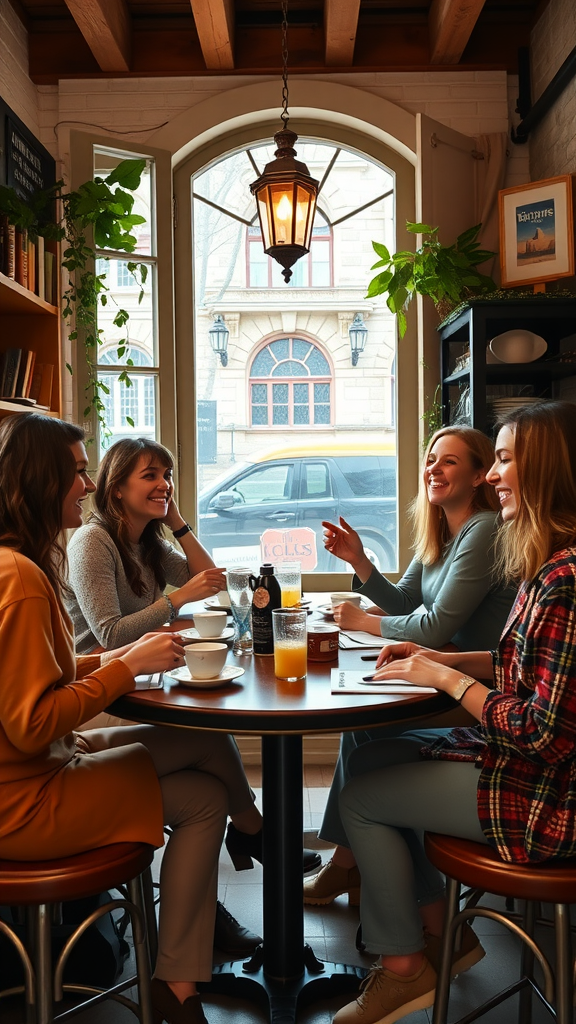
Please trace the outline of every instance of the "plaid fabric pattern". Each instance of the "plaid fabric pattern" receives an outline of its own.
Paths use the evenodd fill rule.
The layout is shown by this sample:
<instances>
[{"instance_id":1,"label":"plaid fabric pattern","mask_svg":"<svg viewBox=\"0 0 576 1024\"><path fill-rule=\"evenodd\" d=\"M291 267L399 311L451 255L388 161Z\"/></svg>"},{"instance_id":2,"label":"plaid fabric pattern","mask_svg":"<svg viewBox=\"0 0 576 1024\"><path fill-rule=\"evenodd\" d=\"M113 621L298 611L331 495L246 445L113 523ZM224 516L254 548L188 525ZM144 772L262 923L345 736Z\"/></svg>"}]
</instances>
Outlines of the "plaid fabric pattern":
<instances>
[{"instance_id":1,"label":"plaid fabric pattern","mask_svg":"<svg viewBox=\"0 0 576 1024\"><path fill-rule=\"evenodd\" d=\"M505 861L523 863L576 855L576 547L557 552L540 570L535 578L521 587L494 657L494 676L497 689L490 691L484 706L482 728L476 733L486 741L482 754L464 730L455 729L444 746L431 747L427 755L438 759L455 755L481 762L478 790L478 816L487 839Z\"/></svg>"}]
</instances>

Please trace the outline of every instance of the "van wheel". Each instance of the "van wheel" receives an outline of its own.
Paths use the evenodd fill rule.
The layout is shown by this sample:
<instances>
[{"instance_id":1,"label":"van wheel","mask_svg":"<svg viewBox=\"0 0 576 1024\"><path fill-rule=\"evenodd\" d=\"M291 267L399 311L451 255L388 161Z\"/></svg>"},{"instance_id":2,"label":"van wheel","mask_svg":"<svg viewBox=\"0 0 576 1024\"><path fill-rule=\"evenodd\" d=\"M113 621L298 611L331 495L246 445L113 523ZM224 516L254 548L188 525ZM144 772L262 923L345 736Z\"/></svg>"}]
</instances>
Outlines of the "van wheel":
<instances>
[{"instance_id":1,"label":"van wheel","mask_svg":"<svg viewBox=\"0 0 576 1024\"><path fill-rule=\"evenodd\" d=\"M380 542L370 537L364 544L364 551L369 560L376 568L379 572L393 571L394 567L394 560L393 553L383 546Z\"/></svg>"}]
</instances>

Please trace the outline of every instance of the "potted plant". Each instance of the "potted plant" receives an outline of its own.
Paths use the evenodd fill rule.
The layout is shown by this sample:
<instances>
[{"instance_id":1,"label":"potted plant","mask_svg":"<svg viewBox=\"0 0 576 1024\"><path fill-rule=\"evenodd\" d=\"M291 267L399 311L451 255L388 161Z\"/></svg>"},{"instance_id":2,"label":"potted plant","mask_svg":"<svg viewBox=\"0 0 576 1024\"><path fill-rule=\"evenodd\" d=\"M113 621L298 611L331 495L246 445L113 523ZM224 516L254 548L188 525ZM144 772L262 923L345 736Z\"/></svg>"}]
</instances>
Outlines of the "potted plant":
<instances>
[{"instance_id":1,"label":"potted plant","mask_svg":"<svg viewBox=\"0 0 576 1024\"><path fill-rule=\"evenodd\" d=\"M144 222L145 218L132 213L135 197L146 162L143 158L123 160L105 179L97 177L83 184L76 190L65 191L62 179L48 190L39 190L24 201L10 186L0 186L0 214L6 215L10 223L21 229L26 229L33 242L40 236L62 242L62 265L69 273L68 284L63 295L62 317L74 328L68 333L71 341L81 338L88 366L87 405L83 412L86 418L94 408L104 434L110 433L104 418L105 405L100 394L109 392L107 385L97 377L95 356L101 333L97 322L98 307L108 305L106 274L96 274L96 248L133 253L138 241L131 232L133 227ZM127 267L140 287L139 303L143 297L149 267L145 263L128 262ZM123 328L129 319L129 312L119 307L113 320L115 326ZM122 370L118 379L128 387L133 386L127 370ZM127 342L120 342L118 349L119 361L126 355ZM129 356L125 362L129 368L133 363ZM60 213L59 219L54 215L57 208ZM100 251L98 259L106 258ZM66 363L70 374L73 367ZM125 418L133 426L130 416Z\"/></svg>"},{"instance_id":2,"label":"potted plant","mask_svg":"<svg viewBox=\"0 0 576 1024\"><path fill-rule=\"evenodd\" d=\"M481 249L477 239L482 225L478 224L461 233L452 245L444 245L437 239L439 228L419 223L407 222L406 228L410 233L423 235L422 245L414 251L400 251L391 255L385 245L377 242L371 243L380 260L373 265L372 270L383 268L370 282L366 298L370 298L382 294L387 294L387 306L397 317L400 337L404 336L406 329L406 311L414 293L431 296L442 320L467 297L489 293L497 288L492 278L479 272L476 267L494 256L493 252Z\"/></svg>"}]
</instances>

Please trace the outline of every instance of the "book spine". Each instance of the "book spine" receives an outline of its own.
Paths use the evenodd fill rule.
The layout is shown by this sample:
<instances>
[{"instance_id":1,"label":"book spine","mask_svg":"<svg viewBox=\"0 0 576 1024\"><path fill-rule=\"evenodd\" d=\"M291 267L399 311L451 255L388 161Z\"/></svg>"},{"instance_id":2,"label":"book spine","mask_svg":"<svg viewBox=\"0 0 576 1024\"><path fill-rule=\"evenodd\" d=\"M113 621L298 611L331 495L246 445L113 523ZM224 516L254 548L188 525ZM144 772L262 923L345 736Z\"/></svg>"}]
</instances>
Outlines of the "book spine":
<instances>
[{"instance_id":1,"label":"book spine","mask_svg":"<svg viewBox=\"0 0 576 1024\"><path fill-rule=\"evenodd\" d=\"M38 402L40 393L44 364L40 363L36 363L32 373L30 387L28 396L35 401Z\"/></svg>"},{"instance_id":2,"label":"book spine","mask_svg":"<svg viewBox=\"0 0 576 1024\"><path fill-rule=\"evenodd\" d=\"M49 303L54 305L54 253L45 250L45 300Z\"/></svg>"},{"instance_id":3,"label":"book spine","mask_svg":"<svg viewBox=\"0 0 576 1024\"><path fill-rule=\"evenodd\" d=\"M2 397L6 397L10 398L15 397L16 388L19 369L22 353L22 349L8 349L6 353L6 367L4 381L3 392Z\"/></svg>"},{"instance_id":4,"label":"book spine","mask_svg":"<svg viewBox=\"0 0 576 1024\"><path fill-rule=\"evenodd\" d=\"M36 293L36 244L28 240L28 257L27 261L28 277L27 288L34 293Z\"/></svg>"},{"instance_id":5,"label":"book spine","mask_svg":"<svg viewBox=\"0 0 576 1024\"><path fill-rule=\"evenodd\" d=\"M28 238L26 229L16 229L16 281L24 287L28 289Z\"/></svg>"},{"instance_id":6,"label":"book spine","mask_svg":"<svg viewBox=\"0 0 576 1024\"><path fill-rule=\"evenodd\" d=\"M45 288L45 245L43 236L39 236L37 242L37 292L40 298L44 300L46 295Z\"/></svg>"},{"instance_id":7,"label":"book spine","mask_svg":"<svg viewBox=\"0 0 576 1024\"><path fill-rule=\"evenodd\" d=\"M9 277L14 280L16 279L16 231L15 226L11 224L7 224L6 243L6 255L5 274Z\"/></svg>"},{"instance_id":8,"label":"book spine","mask_svg":"<svg viewBox=\"0 0 576 1024\"><path fill-rule=\"evenodd\" d=\"M52 391L54 368L53 364L43 364L40 389L38 400L38 404L48 408L52 407L51 406Z\"/></svg>"},{"instance_id":9,"label":"book spine","mask_svg":"<svg viewBox=\"0 0 576 1024\"><path fill-rule=\"evenodd\" d=\"M36 359L36 353L32 350L29 355L26 378L25 379L23 393L23 397L28 398L30 397L30 392Z\"/></svg>"}]
</instances>

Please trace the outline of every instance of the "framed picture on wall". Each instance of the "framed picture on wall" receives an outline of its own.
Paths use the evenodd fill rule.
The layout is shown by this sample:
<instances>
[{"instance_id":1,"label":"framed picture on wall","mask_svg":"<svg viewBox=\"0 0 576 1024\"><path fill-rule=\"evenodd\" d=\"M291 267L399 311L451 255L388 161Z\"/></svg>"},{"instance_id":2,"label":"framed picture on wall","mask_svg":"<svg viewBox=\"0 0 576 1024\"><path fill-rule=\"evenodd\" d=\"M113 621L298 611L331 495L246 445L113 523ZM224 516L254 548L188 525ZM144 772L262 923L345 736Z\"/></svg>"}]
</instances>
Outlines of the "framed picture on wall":
<instances>
[{"instance_id":1,"label":"framed picture on wall","mask_svg":"<svg viewBox=\"0 0 576 1024\"><path fill-rule=\"evenodd\" d=\"M506 287L535 284L573 275L575 271L574 250L573 180L571 175L564 175L499 191L500 259L502 286Z\"/></svg>"}]
</instances>

